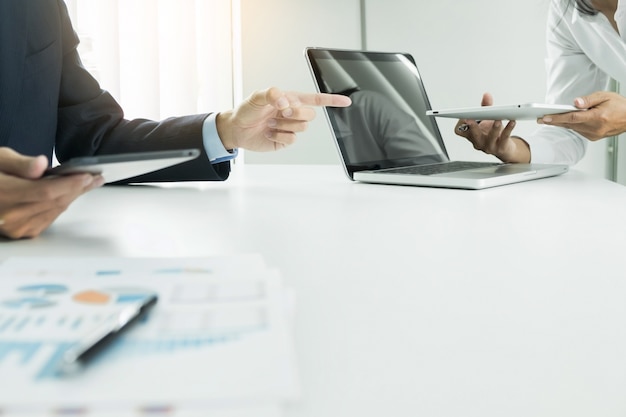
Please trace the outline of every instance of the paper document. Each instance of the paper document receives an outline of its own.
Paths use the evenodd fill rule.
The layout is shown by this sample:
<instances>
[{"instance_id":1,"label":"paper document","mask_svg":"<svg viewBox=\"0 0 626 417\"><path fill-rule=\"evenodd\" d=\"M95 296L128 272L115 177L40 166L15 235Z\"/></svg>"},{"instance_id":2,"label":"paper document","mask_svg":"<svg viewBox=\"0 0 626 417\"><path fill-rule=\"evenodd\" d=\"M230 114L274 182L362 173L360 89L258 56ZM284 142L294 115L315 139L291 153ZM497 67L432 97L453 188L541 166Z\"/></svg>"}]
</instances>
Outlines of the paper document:
<instances>
[{"instance_id":1,"label":"paper document","mask_svg":"<svg viewBox=\"0 0 626 417\"><path fill-rule=\"evenodd\" d=\"M227 406L263 404L277 404L297 397L299 392L292 335L285 312L285 294L278 271L267 268L259 255L245 255L192 259L94 258L12 258L0 265L0 414L51 413L108 412L119 416L126 410L147 411L136 415L149 415L150 410L185 410L190 413ZM69 376L58 375L58 363L61 355L83 335L130 303L137 302L156 293L160 300L146 317L104 350L78 374Z\"/></svg>"}]
</instances>

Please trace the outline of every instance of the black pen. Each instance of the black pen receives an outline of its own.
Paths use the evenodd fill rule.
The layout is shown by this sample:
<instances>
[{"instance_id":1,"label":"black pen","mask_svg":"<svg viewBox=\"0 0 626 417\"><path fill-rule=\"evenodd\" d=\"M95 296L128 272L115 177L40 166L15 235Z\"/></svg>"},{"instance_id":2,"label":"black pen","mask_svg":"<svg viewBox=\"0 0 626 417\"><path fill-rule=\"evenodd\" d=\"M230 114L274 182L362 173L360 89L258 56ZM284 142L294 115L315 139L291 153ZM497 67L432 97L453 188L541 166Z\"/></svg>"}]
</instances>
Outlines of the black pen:
<instances>
[{"instance_id":1,"label":"black pen","mask_svg":"<svg viewBox=\"0 0 626 417\"><path fill-rule=\"evenodd\" d=\"M129 306L123 309L113 317L105 321L99 326L86 336L68 349L62 356L59 366L59 372L62 374L70 374L79 370L101 350L120 335L139 319L146 314L149 309L156 304L158 299L157 295L152 295L140 303Z\"/></svg>"}]
</instances>

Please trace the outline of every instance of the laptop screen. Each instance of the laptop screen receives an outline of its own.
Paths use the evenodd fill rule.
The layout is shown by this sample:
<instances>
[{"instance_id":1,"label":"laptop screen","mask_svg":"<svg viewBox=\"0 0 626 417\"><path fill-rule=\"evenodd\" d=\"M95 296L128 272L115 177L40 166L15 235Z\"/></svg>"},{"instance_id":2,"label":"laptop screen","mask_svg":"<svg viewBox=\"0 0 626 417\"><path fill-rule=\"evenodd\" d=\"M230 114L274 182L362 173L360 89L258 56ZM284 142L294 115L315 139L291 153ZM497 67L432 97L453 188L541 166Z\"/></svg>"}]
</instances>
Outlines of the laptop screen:
<instances>
[{"instance_id":1,"label":"laptop screen","mask_svg":"<svg viewBox=\"0 0 626 417\"><path fill-rule=\"evenodd\" d=\"M350 177L356 171L445 162L449 159L435 120L424 113L431 108L413 58L408 54L307 48L306 52L308 61L320 92L348 95L352 100L352 106L344 108L325 108L344 163Z\"/></svg>"}]
</instances>

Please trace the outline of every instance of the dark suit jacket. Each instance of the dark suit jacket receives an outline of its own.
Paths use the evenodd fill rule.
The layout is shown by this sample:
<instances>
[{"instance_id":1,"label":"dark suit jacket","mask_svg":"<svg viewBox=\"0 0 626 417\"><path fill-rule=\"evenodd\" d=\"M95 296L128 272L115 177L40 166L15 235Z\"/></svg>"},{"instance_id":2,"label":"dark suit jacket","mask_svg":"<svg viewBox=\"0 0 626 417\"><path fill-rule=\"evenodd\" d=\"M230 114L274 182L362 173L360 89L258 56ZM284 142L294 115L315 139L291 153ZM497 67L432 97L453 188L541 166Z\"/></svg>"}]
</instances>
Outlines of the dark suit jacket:
<instances>
[{"instance_id":1,"label":"dark suit jacket","mask_svg":"<svg viewBox=\"0 0 626 417\"><path fill-rule=\"evenodd\" d=\"M73 29L63 0L0 0L0 146L8 146L23 154L32 155L45 154L50 160L54 149L58 160L62 162L72 157L89 155L190 148L199 148L203 154L195 160L134 179L141 181L225 180L230 170L229 162L213 165L209 163L202 142L202 125L207 114L172 118L158 122L147 120L125 120L121 108L109 93L101 89L97 82L82 65L77 50L79 40Z\"/></svg>"}]
</instances>

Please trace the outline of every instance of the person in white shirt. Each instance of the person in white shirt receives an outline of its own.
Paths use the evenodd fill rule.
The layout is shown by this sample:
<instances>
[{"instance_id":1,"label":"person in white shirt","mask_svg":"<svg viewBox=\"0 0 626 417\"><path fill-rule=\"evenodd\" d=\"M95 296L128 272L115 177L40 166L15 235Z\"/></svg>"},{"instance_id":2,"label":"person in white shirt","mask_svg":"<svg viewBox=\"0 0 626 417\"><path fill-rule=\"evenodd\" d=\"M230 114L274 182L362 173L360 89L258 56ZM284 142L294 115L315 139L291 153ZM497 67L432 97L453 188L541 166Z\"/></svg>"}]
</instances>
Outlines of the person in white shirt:
<instances>
[{"instance_id":1,"label":"person in white shirt","mask_svg":"<svg viewBox=\"0 0 626 417\"><path fill-rule=\"evenodd\" d=\"M536 121L541 125L533 134L523 138L511 135L515 126L515 121L510 121L505 125L500 121L484 121L479 124L472 120L459 120L455 129L457 134L466 138L478 149L493 155L506 162L532 163L563 163L573 165L583 157L589 140L594 141L626 132L626 97L608 90L611 78L626 86L626 0L552 0L547 21L547 92L546 99L548 103L561 104L572 104L585 111L546 116ZM487 92L482 98L482 105L493 105L493 98Z\"/></svg>"}]
</instances>

